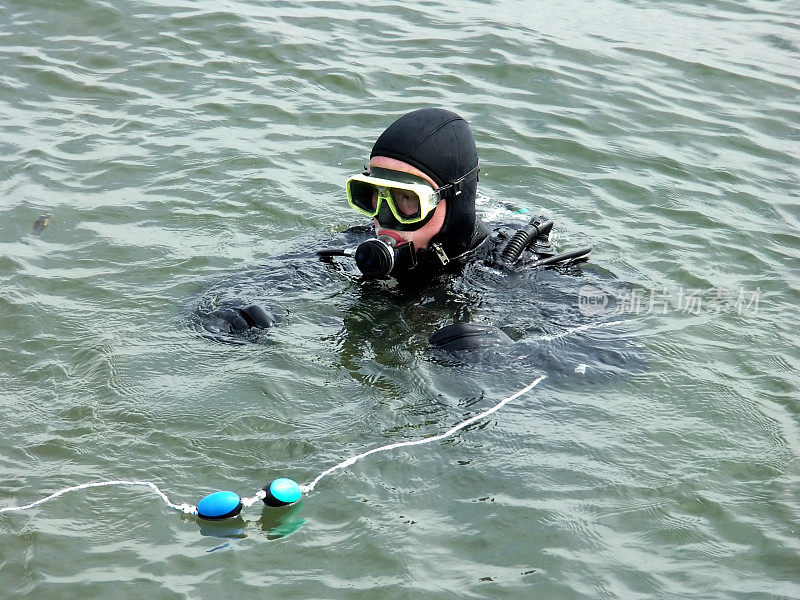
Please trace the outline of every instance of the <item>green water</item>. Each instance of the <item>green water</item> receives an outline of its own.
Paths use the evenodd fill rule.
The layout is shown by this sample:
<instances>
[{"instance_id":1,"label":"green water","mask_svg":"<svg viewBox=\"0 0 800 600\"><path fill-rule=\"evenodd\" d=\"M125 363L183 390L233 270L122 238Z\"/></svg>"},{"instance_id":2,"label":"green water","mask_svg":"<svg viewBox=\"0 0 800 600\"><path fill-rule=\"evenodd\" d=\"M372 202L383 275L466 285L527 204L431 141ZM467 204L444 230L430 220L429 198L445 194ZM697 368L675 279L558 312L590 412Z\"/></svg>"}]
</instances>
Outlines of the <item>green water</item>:
<instances>
[{"instance_id":1,"label":"green water","mask_svg":"<svg viewBox=\"0 0 800 600\"><path fill-rule=\"evenodd\" d=\"M33 510L0 515L0 581L4 598L800 598L800 400L798 376L800 93L800 8L796 1L549 2L237 2L6 0L0 8L0 436L0 506L20 505L81 482L137 478L155 482L175 501L194 503L211 490L231 489L247 496L278 475L306 482L331 465L374 446L438 433L531 382L538 373L446 366L426 359L426 331L414 332L413 343L387 348L376 340L391 324L365 322L363 352L348 346L342 306L359 313L354 289L308 290L301 312L259 344L237 347L209 342L188 328L180 309L215 278L228 276L360 221L343 200L342 182L362 165L377 134L403 112L435 104L468 118L479 148L484 213L507 201L554 217L557 240L587 234L596 244L591 263L629 285L631 302L617 304L648 356L647 367L598 383L584 375L546 380L529 396L446 442L375 456L324 480L313 495L291 510L246 509L236 522L208 525L171 510L145 488L108 488L75 492ZM581 342L603 348L609 334L586 331ZM46 211L53 217L38 236L32 225Z\"/></svg>"}]
</instances>

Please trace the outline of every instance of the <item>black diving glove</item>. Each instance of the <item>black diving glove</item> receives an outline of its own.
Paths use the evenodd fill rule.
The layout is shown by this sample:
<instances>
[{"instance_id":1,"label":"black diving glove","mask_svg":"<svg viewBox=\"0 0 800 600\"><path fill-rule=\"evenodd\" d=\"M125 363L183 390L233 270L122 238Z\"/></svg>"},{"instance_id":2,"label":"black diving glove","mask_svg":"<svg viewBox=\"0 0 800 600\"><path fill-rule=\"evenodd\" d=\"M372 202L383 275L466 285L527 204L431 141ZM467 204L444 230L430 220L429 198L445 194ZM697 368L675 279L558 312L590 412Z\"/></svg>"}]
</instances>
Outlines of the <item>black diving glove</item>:
<instances>
[{"instance_id":1,"label":"black diving glove","mask_svg":"<svg viewBox=\"0 0 800 600\"><path fill-rule=\"evenodd\" d=\"M514 342L509 336L499 329L491 325L468 323L458 323L440 328L430 337L429 341L434 347L451 352L469 350L477 350L510 346Z\"/></svg>"},{"instance_id":2,"label":"black diving glove","mask_svg":"<svg viewBox=\"0 0 800 600\"><path fill-rule=\"evenodd\" d=\"M255 341L259 332L275 326L278 320L274 314L257 305L240 306L230 305L217 308L209 313L200 317L200 323L204 331L210 334L213 339L233 343L245 343Z\"/></svg>"}]
</instances>

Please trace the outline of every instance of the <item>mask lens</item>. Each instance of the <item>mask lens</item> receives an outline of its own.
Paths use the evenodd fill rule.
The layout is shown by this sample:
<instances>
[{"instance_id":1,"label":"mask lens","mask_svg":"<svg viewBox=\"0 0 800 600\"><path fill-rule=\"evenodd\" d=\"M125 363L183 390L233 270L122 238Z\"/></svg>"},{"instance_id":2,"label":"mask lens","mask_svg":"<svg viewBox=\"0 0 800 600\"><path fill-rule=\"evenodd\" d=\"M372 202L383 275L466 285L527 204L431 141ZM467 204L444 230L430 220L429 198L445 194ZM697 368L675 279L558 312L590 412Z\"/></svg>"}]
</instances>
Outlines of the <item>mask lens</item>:
<instances>
[{"instance_id":1,"label":"mask lens","mask_svg":"<svg viewBox=\"0 0 800 600\"><path fill-rule=\"evenodd\" d=\"M421 201L417 193L410 190L399 188L395 188L391 190L391 195L398 218L402 222L412 222L420 219L421 209Z\"/></svg>"},{"instance_id":2,"label":"mask lens","mask_svg":"<svg viewBox=\"0 0 800 600\"><path fill-rule=\"evenodd\" d=\"M375 186L366 182L350 179L347 183L348 200L353 207L370 216L376 215L377 195L377 190Z\"/></svg>"}]
</instances>

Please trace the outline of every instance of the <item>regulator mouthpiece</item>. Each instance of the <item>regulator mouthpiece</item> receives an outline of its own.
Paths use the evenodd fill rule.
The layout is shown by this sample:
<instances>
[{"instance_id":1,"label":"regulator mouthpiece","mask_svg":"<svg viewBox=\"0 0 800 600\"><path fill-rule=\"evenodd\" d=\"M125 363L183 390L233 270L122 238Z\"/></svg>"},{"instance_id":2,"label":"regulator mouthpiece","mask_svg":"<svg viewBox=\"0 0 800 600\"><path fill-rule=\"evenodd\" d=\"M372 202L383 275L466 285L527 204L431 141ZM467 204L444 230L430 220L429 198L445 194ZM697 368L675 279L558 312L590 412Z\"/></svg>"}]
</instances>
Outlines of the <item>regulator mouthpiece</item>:
<instances>
[{"instance_id":1,"label":"regulator mouthpiece","mask_svg":"<svg viewBox=\"0 0 800 600\"><path fill-rule=\"evenodd\" d=\"M386 279L397 269L410 269L416 266L416 259L413 242L407 242L398 245L397 240L389 236L381 236L361 243L356 249L354 255L357 266L366 279Z\"/></svg>"},{"instance_id":2,"label":"regulator mouthpiece","mask_svg":"<svg viewBox=\"0 0 800 600\"><path fill-rule=\"evenodd\" d=\"M395 264L395 249L382 239L376 238L361 243L356 249L354 256L357 266L365 277L371 279L382 279L387 278L393 269Z\"/></svg>"}]
</instances>

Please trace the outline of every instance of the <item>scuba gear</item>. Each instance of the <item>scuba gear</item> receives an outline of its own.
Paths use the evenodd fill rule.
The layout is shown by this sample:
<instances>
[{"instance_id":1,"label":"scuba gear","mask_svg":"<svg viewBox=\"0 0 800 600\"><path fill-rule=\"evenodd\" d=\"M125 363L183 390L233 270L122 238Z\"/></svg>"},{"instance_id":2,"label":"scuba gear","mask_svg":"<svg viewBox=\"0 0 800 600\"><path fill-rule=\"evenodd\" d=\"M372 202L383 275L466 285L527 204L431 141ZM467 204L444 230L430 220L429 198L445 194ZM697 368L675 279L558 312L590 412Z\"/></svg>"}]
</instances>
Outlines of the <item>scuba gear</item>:
<instances>
[{"instance_id":1,"label":"scuba gear","mask_svg":"<svg viewBox=\"0 0 800 600\"><path fill-rule=\"evenodd\" d=\"M388 169L374 168L375 174L367 173L353 176L346 181L346 188L348 201L351 207L369 217L379 216L382 203L387 203L396 221L404 225L420 223L433 211L443 198L455 198L461 194L465 183L470 181L472 177L478 178L478 165L457 180L446 184L435 190L422 178L406 173L397 178L402 173ZM384 173L388 174L386 178L379 177Z\"/></svg>"},{"instance_id":2,"label":"scuba gear","mask_svg":"<svg viewBox=\"0 0 800 600\"><path fill-rule=\"evenodd\" d=\"M553 226L553 221L540 216L531 220L528 225L516 232L512 238L506 245L502 253L502 260L504 264L510 265L517 261L523 250L540 238L548 235Z\"/></svg>"},{"instance_id":3,"label":"scuba gear","mask_svg":"<svg viewBox=\"0 0 800 600\"><path fill-rule=\"evenodd\" d=\"M347 179L346 188L348 201L351 207L368 217L377 217L383 203L387 204L396 220L403 225L418 223L426 218L436 207L441 199L441 195L428 184L420 184L406 183L363 175L357 175Z\"/></svg>"},{"instance_id":4,"label":"scuba gear","mask_svg":"<svg viewBox=\"0 0 800 600\"><path fill-rule=\"evenodd\" d=\"M433 244L430 251L425 249L416 252L413 242L398 243L395 239L389 236L382 235L377 238L372 238L362 242L356 249L326 249L317 251L316 255L323 260L338 256L353 257L358 268L367 279L384 279L390 276L399 277L406 273L411 272L418 264L419 257L428 260L437 260L443 267L451 262L438 243ZM432 254L436 259L429 259Z\"/></svg>"},{"instance_id":5,"label":"scuba gear","mask_svg":"<svg viewBox=\"0 0 800 600\"><path fill-rule=\"evenodd\" d=\"M557 255L544 258L536 261L532 263L531 267L535 268L542 267L570 260L574 262L581 262L574 259L589 260L585 257L593 250L592 246L587 246Z\"/></svg>"},{"instance_id":6,"label":"scuba gear","mask_svg":"<svg viewBox=\"0 0 800 600\"><path fill-rule=\"evenodd\" d=\"M507 223L493 232L477 217L475 207L479 169L474 139L466 122L454 113L439 109L420 109L398 119L383 132L372 149L368 171L350 178L345 185L349 204L360 213L374 218L377 223L350 228L336 238L341 249L320 250L315 253L327 263L335 256L353 257L363 280L394 278L400 285L358 285L366 297L374 291L397 287L403 295L421 285L450 291L420 298L420 305L434 310L453 305L457 306L456 320L471 320L472 291L463 292L460 281L477 282L474 292L480 306L483 294L495 293L505 308L533 304L527 294L513 296L518 280L528 281L527 277L515 277L517 271L572 260L582 260L590 249L586 248L555 256L546 241L553 222L540 216L514 235L515 225ZM194 309L192 323L202 335L220 341L237 344L256 341L261 333L274 325L283 311L272 313L251 302L268 291L307 287L313 290L331 280L319 265L311 266L307 260L314 250L305 245L297 252L271 260L272 270L257 279L271 284L258 289L236 287L210 295ZM449 351L511 348L513 342L502 331L487 324L460 323L440 329L429 341L436 349ZM352 266L336 265L334 271L352 281L356 276ZM312 309L321 297L314 292L307 295L298 294L298 299L310 301Z\"/></svg>"},{"instance_id":7,"label":"scuba gear","mask_svg":"<svg viewBox=\"0 0 800 600\"><path fill-rule=\"evenodd\" d=\"M357 266L364 276L369 279L384 279L390 276L396 267L406 270L413 269L416 265L416 259L413 242L408 242L398 245L397 241L389 236L379 236L378 238L370 239L362 243L355 249L354 256Z\"/></svg>"},{"instance_id":8,"label":"scuba gear","mask_svg":"<svg viewBox=\"0 0 800 600\"><path fill-rule=\"evenodd\" d=\"M322 261L337 256L353 257L358 268L366 279L385 279L389 277L402 278L404 274L414 273L420 258L427 261L436 260L442 267L448 265L450 260L439 243L433 243L431 249L415 250L413 242L400 242L387 234L366 240L354 249L324 249L315 253Z\"/></svg>"},{"instance_id":9,"label":"scuba gear","mask_svg":"<svg viewBox=\"0 0 800 600\"><path fill-rule=\"evenodd\" d=\"M384 279L392 276L399 279L414 273L420 261L425 261L429 264L436 263L442 268L449 264L450 260L440 243L434 242L429 249L415 250L413 242L400 243L394 238L388 235L382 235L362 242L356 249L328 249L317 251L316 255L323 259L339 256L354 257L358 268L366 279ZM554 222L542 216L534 218L524 227L515 232L503 247L499 258L487 259L486 264L500 269L513 267L519 263L526 268L544 267L568 261L576 262L581 261L592 251L592 247L588 246L558 254L548 252L542 253L543 248L534 245L542 239L546 243ZM533 246L532 254L541 257L532 261L528 257L520 263L520 258L525 250Z\"/></svg>"},{"instance_id":10,"label":"scuba gear","mask_svg":"<svg viewBox=\"0 0 800 600\"><path fill-rule=\"evenodd\" d=\"M422 240L414 239L422 248L416 249L413 242L399 242L390 234L364 242L353 251L322 251L317 254L322 257L341 255L354 256L358 267L366 278L386 278L391 276L400 281L422 281L454 262L460 264L488 238L489 230L476 216L475 207L479 166L474 139L466 121L456 114L442 109L428 108L414 111L399 118L382 133L372 148L368 170L347 180L346 191L349 205L364 215L377 219L379 233L420 230L437 215L439 219ZM526 249L540 238L546 237L553 225L552 221L539 217L517 232L504 248L501 259L491 261L500 267L514 265ZM554 260L551 256L541 266L587 254L579 251ZM447 200L443 210L435 211L442 200Z\"/></svg>"},{"instance_id":11,"label":"scuba gear","mask_svg":"<svg viewBox=\"0 0 800 600\"><path fill-rule=\"evenodd\" d=\"M354 257L358 268L366 279L383 279L393 276L397 277L403 273L410 272L417 266L419 255L426 259L429 253L425 250L415 251L413 242L398 243L395 239L389 236L383 235L376 238L369 239L363 242L355 249L326 249L317 251L316 255L321 259L329 259L336 256ZM450 261L439 244L433 244L431 252L444 267Z\"/></svg>"},{"instance_id":12,"label":"scuba gear","mask_svg":"<svg viewBox=\"0 0 800 600\"><path fill-rule=\"evenodd\" d=\"M414 251L413 242L408 242L398 245L397 241L389 236L381 236L366 240L354 249L326 249L317 251L316 255L323 260L338 256L353 257L358 268L366 279L384 279L389 277L397 266L411 270L415 265L416 257Z\"/></svg>"},{"instance_id":13,"label":"scuba gear","mask_svg":"<svg viewBox=\"0 0 800 600\"><path fill-rule=\"evenodd\" d=\"M500 260L495 266L502 267L511 267L517 263L524 250L535 244L541 239L547 240L554 224L553 221L543 216L533 217L526 226L518 230L505 245L502 252ZM574 261L577 259L588 260L584 257L592 251L591 245L556 255L545 256L531 262L524 262L525 266L532 268L545 267L570 260ZM537 254L536 249L532 253Z\"/></svg>"}]
</instances>

